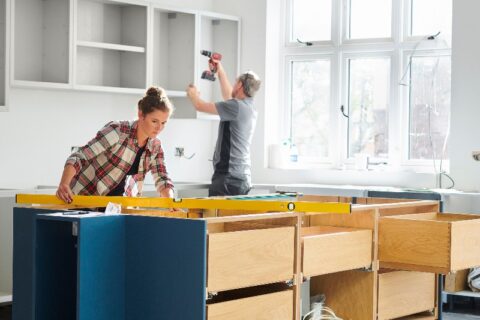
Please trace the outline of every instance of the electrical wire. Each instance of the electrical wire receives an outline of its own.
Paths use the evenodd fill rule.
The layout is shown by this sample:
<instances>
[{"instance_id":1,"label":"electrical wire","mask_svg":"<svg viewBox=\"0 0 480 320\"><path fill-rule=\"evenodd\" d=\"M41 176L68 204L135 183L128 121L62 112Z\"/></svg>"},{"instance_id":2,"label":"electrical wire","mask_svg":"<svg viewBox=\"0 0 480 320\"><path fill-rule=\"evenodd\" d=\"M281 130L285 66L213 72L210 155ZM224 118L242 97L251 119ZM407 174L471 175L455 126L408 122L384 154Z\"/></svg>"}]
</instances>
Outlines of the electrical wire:
<instances>
[{"instance_id":1,"label":"electrical wire","mask_svg":"<svg viewBox=\"0 0 480 320\"><path fill-rule=\"evenodd\" d=\"M442 176L447 177L451 181L451 185L446 189L451 189L455 186L455 182L451 176L446 173L443 169L443 162L445 155L447 143L450 131L450 121L448 121L448 125L440 157L440 161L438 171L437 169L436 162L435 145L433 139L431 125L431 117L432 109L437 106L437 98L434 90L436 86L436 76L438 69L440 57L439 59L438 57L432 72L432 83L431 87L433 92L433 98L432 105L427 104L428 114L428 134L432 155L433 164L434 170L435 175L439 175L439 186L441 189L441 180ZM413 50L408 63L402 76L399 82L399 85L410 87L412 82L411 76L409 77L408 84L403 81L410 70L411 72L412 59L415 55L418 48L421 43L426 40L434 40L440 33L440 31L433 35L425 36L416 43Z\"/></svg>"},{"instance_id":2,"label":"electrical wire","mask_svg":"<svg viewBox=\"0 0 480 320\"><path fill-rule=\"evenodd\" d=\"M323 307L318 307L313 309L306 314L303 318L303 319L307 319L311 314L313 316L307 320L342 320L341 318L337 317L333 310L328 307L325 307L321 306ZM320 312L320 315L315 313Z\"/></svg>"},{"instance_id":3,"label":"electrical wire","mask_svg":"<svg viewBox=\"0 0 480 320\"><path fill-rule=\"evenodd\" d=\"M441 182L442 176L446 177L451 181L451 185L447 189L451 189L455 186L455 182L451 176L446 173L443 169L443 160L445 156L446 148L449 135L450 131L450 121L447 121L447 130L442 147L442 151L440 155L440 161L438 170L437 172L436 162L435 145L433 139L431 127L431 116L432 110L437 104L437 96L435 91L436 85L437 74L440 58L437 58L435 65L432 72L432 81L433 101L431 106L428 106L428 131L431 149L432 151L432 157L435 175L439 175L439 183L438 187L441 188L442 186Z\"/></svg>"},{"instance_id":4,"label":"electrical wire","mask_svg":"<svg viewBox=\"0 0 480 320\"><path fill-rule=\"evenodd\" d=\"M403 82L407 74L410 69L412 61L412 56L413 58L419 46L423 41L428 40L435 40L436 38L441 32L440 31L433 35L429 35L425 36L418 41L415 45L408 63L402 76L399 81L399 85L406 86L410 86L411 82L411 78L408 84L407 84Z\"/></svg>"}]
</instances>

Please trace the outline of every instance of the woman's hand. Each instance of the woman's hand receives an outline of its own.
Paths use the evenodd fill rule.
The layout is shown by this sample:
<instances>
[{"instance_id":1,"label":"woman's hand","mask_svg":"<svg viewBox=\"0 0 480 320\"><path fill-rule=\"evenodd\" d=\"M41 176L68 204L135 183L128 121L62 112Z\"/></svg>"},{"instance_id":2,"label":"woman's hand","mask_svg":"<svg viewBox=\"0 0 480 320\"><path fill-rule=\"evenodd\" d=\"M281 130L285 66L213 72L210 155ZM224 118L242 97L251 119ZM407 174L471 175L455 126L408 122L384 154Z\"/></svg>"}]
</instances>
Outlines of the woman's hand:
<instances>
[{"instance_id":1,"label":"woman's hand","mask_svg":"<svg viewBox=\"0 0 480 320\"><path fill-rule=\"evenodd\" d=\"M169 198L174 198L174 193L173 189L169 188L165 188L160 192L160 196L162 197ZM170 212L181 212L183 211L179 208L170 208Z\"/></svg>"},{"instance_id":2,"label":"woman's hand","mask_svg":"<svg viewBox=\"0 0 480 320\"><path fill-rule=\"evenodd\" d=\"M57 197L67 203L71 203L73 200L73 193L69 185L70 184L67 184L61 183L58 188L56 194Z\"/></svg>"}]
</instances>

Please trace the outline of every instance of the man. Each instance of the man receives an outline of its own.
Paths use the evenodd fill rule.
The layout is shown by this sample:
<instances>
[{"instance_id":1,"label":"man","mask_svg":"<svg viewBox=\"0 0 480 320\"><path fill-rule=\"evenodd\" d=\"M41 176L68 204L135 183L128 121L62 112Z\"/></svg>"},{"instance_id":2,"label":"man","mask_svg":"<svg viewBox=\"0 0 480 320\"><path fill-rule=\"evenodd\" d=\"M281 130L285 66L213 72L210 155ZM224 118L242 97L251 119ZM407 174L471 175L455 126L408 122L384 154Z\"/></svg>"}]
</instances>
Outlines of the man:
<instances>
[{"instance_id":1,"label":"man","mask_svg":"<svg viewBox=\"0 0 480 320\"><path fill-rule=\"evenodd\" d=\"M219 60L212 60L216 65L222 94L224 101L214 103L203 101L200 97L200 93L194 85L190 85L187 90L187 94L195 108L199 111L220 115L220 122L216 146L213 159L214 171L208 196L245 195L251 190L250 153L250 148L257 117L257 112L253 105L253 97L260 87L261 82L256 74L250 71L242 74L237 78L233 88L228 79L225 71Z\"/></svg>"}]
</instances>

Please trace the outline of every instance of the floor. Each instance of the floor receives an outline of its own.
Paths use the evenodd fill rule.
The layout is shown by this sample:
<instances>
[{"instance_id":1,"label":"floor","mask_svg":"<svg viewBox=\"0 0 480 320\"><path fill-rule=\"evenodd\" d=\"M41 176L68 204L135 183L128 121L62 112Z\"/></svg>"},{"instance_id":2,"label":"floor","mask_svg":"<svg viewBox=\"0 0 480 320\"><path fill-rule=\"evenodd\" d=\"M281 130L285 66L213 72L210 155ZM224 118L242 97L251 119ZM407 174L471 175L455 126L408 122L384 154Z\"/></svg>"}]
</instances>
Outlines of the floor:
<instances>
[{"instance_id":1,"label":"floor","mask_svg":"<svg viewBox=\"0 0 480 320\"><path fill-rule=\"evenodd\" d=\"M6 305L8 306L0 306L0 320L10 320L11 318L11 305Z\"/></svg>"},{"instance_id":2,"label":"floor","mask_svg":"<svg viewBox=\"0 0 480 320\"><path fill-rule=\"evenodd\" d=\"M471 315L467 315L452 313L444 313L443 316L443 320L479 320L480 318L480 316Z\"/></svg>"},{"instance_id":3,"label":"floor","mask_svg":"<svg viewBox=\"0 0 480 320\"><path fill-rule=\"evenodd\" d=\"M443 318L443 320L480 320L480 316L458 314L454 313L444 313ZM11 320L11 306L0 306L0 320ZM479 315L480 314L480 310L478 310ZM478 312L474 311L472 311L476 313Z\"/></svg>"}]
</instances>

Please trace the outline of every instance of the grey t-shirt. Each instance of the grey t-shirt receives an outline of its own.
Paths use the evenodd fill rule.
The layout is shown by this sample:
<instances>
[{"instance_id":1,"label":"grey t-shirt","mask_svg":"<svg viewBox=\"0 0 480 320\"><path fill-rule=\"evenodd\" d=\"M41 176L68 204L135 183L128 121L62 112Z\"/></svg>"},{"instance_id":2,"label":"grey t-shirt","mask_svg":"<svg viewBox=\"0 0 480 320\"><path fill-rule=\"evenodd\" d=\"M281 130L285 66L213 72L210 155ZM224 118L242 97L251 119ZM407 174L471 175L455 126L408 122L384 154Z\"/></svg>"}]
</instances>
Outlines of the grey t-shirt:
<instances>
[{"instance_id":1,"label":"grey t-shirt","mask_svg":"<svg viewBox=\"0 0 480 320\"><path fill-rule=\"evenodd\" d=\"M246 175L251 176L250 167L251 163L250 158L250 148L257 118L257 112L254 108L253 103L253 98L247 98L245 99L234 99L218 102L215 105L220 117L220 121L217 141L213 159L215 173L229 173L234 176L244 177Z\"/></svg>"}]
</instances>

